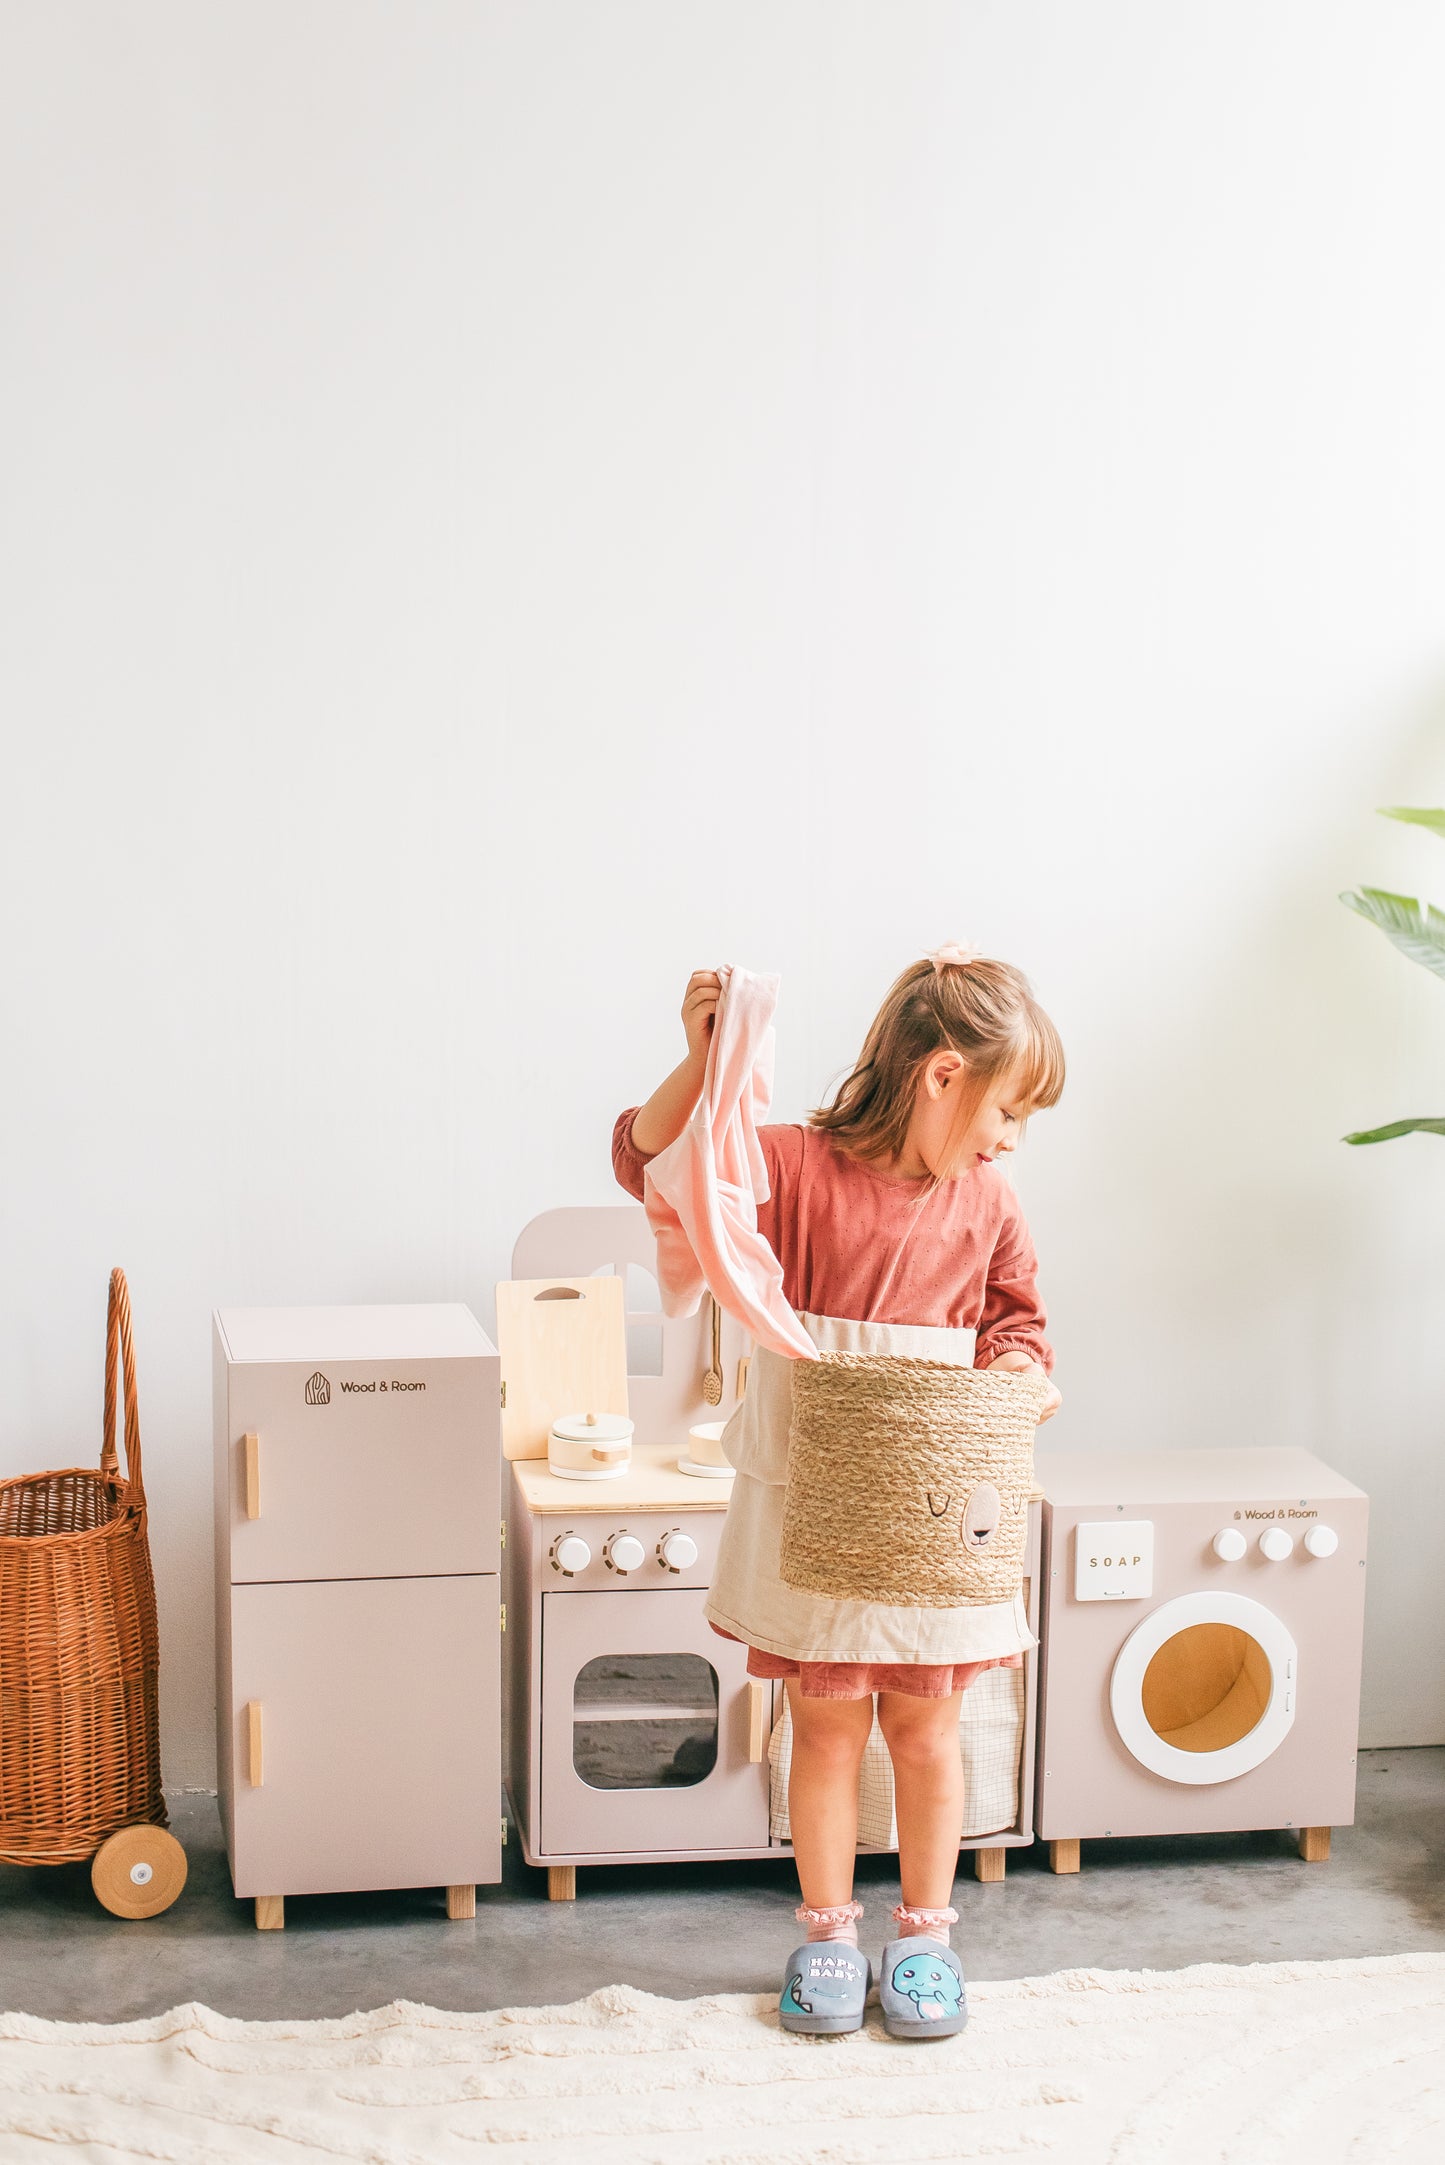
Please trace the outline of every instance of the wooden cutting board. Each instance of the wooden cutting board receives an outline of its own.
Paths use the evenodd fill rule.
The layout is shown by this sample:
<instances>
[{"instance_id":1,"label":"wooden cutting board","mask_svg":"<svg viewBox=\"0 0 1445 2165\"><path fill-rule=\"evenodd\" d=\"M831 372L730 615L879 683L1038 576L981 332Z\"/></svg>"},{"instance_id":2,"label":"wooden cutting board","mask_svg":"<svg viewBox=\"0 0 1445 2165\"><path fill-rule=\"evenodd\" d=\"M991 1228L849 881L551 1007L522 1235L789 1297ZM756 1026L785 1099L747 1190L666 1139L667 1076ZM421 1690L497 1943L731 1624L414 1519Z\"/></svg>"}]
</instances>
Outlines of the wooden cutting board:
<instances>
[{"instance_id":1,"label":"wooden cutting board","mask_svg":"<svg viewBox=\"0 0 1445 2165\"><path fill-rule=\"evenodd\" d=\"M496 1286L497 1335L503 1388L502 1435L506 1459L546 1458L550 1425L560 1416L590 1412L628 1415L623 1278L614 1276L505 1281Z\"/></svg>"}]
</instances>

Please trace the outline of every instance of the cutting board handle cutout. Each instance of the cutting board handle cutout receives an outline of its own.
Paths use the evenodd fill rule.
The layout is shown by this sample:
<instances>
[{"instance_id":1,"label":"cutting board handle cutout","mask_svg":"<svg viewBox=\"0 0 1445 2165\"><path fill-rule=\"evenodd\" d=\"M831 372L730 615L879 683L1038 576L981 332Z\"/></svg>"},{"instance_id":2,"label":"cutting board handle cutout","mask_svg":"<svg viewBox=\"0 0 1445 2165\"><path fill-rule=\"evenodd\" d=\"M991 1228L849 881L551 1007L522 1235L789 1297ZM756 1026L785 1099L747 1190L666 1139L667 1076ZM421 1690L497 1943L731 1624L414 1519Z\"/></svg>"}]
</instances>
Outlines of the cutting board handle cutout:
<instances>
[{"instance_id":1,"label":"cutting board handle cutout","mask_svg":"<svg viewBox=\"0 0 1445 2165\"><path fill-rule=\"evenodd\" d=\"M549 1431L554 1419L583 1410L625 1416L629 1414L623 1279L619 1277L559 1277L504 1281L496 1287L498 1345L506 1390L502 1413L503 1449L508 1459L545 1458Z\"/></svg>"}]
</instances>

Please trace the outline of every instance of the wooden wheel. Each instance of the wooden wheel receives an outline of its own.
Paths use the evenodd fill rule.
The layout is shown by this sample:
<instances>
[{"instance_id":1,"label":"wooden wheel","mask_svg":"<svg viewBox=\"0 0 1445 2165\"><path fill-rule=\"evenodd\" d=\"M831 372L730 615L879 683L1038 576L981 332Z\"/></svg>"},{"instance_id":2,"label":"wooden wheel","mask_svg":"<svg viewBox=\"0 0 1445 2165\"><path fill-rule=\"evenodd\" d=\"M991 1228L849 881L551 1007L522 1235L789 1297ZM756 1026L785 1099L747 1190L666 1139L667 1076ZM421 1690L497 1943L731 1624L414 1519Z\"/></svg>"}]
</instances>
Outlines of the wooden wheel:
<instances>
[{"instance_id":1,"label":"wooden wheel","mask_svg":"<svg viewBox=\"0 0 1445 2165\"><path fill-rule=\"evenodd\" d=\"M166 1910L178 1899L186 1882L188 1866L184 1849L177 1839L162 1827L146 1824L123 1828L107 1839L95 1856L91 1873L93 1889L99 1902L113 1914L128 1919L148 1918Z\"/></svg>"}]
</instances>

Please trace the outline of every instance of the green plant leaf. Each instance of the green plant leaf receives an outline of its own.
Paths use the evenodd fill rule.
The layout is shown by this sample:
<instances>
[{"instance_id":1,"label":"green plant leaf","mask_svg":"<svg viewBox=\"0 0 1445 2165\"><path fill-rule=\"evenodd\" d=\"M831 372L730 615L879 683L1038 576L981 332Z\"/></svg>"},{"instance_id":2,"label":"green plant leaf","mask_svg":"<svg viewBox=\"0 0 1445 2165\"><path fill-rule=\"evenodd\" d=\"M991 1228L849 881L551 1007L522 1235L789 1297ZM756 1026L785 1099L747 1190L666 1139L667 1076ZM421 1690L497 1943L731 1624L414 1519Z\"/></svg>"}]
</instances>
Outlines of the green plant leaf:
<instances>
[{"instance_id":1,"label":"green plant leaf","mask_svg":"<svg viewBox=\"0 0 1445 2165\"><path fill-rule=\"evenodd\" d=\"M1380 929L1402 954L1445 979L1445 913L1415 899L1369 888L1341 893L1339 900Z\"/></svg>"},{"instance_id":2,"label":"green plant leaf","mask_svg":"<svg viewBox=\"0 0 1445 2165\"><path fill-rule=\"evenodd\" d=\"M1445 838L1445 809L1437 808L1433 809L1394 807L1380 808L1381 815L1399 821L1423 826Z\"/></svg>"},{"instance_id":3,"label":"green plant leaf","mask_svg":"<svg viewBox=\"0 0 1445 2165\"><path fill-rule=\"evenodd\" d=\"M1418 1132L1445 1135L1445 1118L1424 1118L1397 1121L1374 1130L1357 1132L1346 1135L1342 1140L1351 1145L1371 1144Z\"/></svg>"}]
</instances>

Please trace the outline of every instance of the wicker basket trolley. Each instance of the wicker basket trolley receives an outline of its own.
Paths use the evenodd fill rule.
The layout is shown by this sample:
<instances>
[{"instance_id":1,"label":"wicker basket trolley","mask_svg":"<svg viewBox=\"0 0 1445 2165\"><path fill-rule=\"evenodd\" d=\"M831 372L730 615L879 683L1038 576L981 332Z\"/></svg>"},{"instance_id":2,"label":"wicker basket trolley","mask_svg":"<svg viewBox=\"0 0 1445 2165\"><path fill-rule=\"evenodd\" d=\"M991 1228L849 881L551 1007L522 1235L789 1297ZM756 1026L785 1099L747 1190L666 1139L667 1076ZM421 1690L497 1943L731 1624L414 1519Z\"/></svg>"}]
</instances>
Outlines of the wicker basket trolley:
<instances>
[{"instance_id":1,"label":"wicker basket trolley","mask_svg":"<svg viewBox=\"0 0 1445 2165\"><path fill-rule=\"evenodd\" d=\"M157 1708L158 1634L147 1530L130 1306L124 1273L115 1269L109 1285L102 1450L99 1469L74 1468L0 1481L0 1861L26 1866L92 1860L92 1884L99 1902L118 1916L143 1919L169 1908L183 1890L187 1869L184 1848L169 1832L161 1789ZM118 1383L124 1410L125 1473L121 1472L115 1442Z\"/></svg>"}]
</instances>

